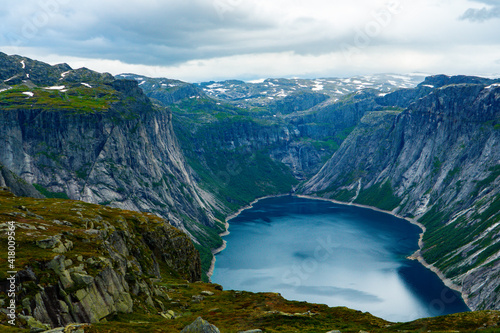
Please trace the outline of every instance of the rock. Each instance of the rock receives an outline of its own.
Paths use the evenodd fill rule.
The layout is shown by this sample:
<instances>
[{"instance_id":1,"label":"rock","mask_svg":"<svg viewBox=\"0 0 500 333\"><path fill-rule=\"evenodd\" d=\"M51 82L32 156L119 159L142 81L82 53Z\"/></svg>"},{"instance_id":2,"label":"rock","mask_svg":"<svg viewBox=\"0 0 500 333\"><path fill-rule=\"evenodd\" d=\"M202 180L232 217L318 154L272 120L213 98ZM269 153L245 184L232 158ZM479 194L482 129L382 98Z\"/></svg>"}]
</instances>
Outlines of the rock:
<instances>
[{"instance_id":1,"label":"rock","mask_svg":"<svg viewBox=\"0 0 500 333\"><path fill-rule=\"evenodd\" d=\"M26 320L27 322L27 326L29 327L30 331L30 333L34 333L43 332L51 328L50 327L50 326L39 321L34 318L35 317L29 316L20 316L20 318L22 318Z\"/></svg>"},{"instance_id":2,"label":"rock","mask_svg":"<svg viewBox=\"0 0 500 333\"><path fill-rule=\"evenodd\" d=\"M220 333L219 329L213 325L204 320L200 317L198 317L193 323L185 327L181 332L182 333Z\"/></svg>"},{"instance_id":3,"label":"rock","mask_svg":"<svg viewBox=\"0 0 500 333\"><path fill-rule=\"evenodd\" d=\"M58 235L56 236L52 236L48 238L41 240L37 240L35 243L37 246L43 249L52 249L59 245L60 243L62 246L61 237L62 236Z\"/></svg>"},{"instance_id":4,"label":"rock","mask_svg":"<svg viewBox=\"0 0 500 333\"><path fill-rule=\"evenodd\" d=\"M180 317L172 310L167 310L169 311L162 312L159 314L163 317L167 319L174 319L178 317Z\"/></svg>"},{"instance_id":5,"label":"rock","mask_svg":"<svg viewBox=\"0 0 500 333\"><path fill-rule=\"evenodd\" d=\"M327 333L341 333L341 331L337 330L333 330L326 332Z\"/></svg>"},{"instance_id":6,"label":"rock","mask_svg":"<svg viewBox=\"0 0 500 333\"><path fill-rule=\"evenodd\" d=\"M72 279L77 285L84 286L88 286L94 283L94 279L92 276L79 273L71 273L70 275Z\"/></svg>"},{"instance_id":7,"label":"rock","mask_svg":"<svg viewBox=\"0 0 500 333\"><path fill-rule=\"evenodd\" d=\"M200 294L206 296L213 296L214 294L213 292L209 291L201 291Z\"/></svg>"},{"instance_id":8,"label":"rock","mask_svg":"<svg viewBox=\"0 0 500 333\"><path fill-rule=\"evenodd\" d=\"M258 329L252 329L254 330L238 331L238 333L259 333L263 332L262 330Z\"/></svg>"},{"instance_id":9,"label":"rock","mask_svg":"<svg viewBox=\"0 0 500 333\"><path fill-rule=\"evenodd\" d=\"M192 295L192 300L190 300L194 303L199 303L204 300L204 297L200 295L194 295L193 297Z\"/></svg>"},{"instance_id":10,"label":"rock","mask_svg":"<svg viewBox=\"0 0 500 333\"><path fill-rule=\"evenodd\" d=\"M95 229L87 229L89 230L85 230L84 232L89 235L97 235L99 234L99 230Z\"/></svg>"}]
</instances>

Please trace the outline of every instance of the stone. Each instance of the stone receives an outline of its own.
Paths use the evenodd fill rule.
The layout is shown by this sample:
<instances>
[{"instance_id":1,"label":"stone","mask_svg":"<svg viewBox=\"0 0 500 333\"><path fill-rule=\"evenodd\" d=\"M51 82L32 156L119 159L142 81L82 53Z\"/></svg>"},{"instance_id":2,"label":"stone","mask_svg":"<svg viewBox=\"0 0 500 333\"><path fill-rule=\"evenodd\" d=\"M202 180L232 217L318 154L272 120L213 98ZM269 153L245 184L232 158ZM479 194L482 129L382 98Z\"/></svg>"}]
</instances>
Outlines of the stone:
<instances>
[{"instance_id":1,"label":"stone","mask_svg":"<svg viewBox=\"0 0 500 333\"><path fill-rule=\"evenodd\" d=\"M200 303L203 299L204 301L204 297L200 295L194 295L193 297L192 295L192 300L190 300L194 303Z\"/></svg>"},{"instance_id":2,"label":"stone","mask_svg":"<svg viewBox=\"0 0 500 333\"><path fill-rule=\"evenodd\" d=\"M182 333L220 333L219 329L213 325L199 317L193 322L193 323L185 327L181 332Z\"/></svg>"},{"instance_id":3,"label":"stone","mask_svg":"<svg viewBox=\"0 0 500 333\"><path fill-rule=\"evenodd\" d=\"M174 319L180 316L173 311L174 310L169 310L160 313L161 316L167 319Z\"/></svg>"},{"instance_id":4,"label":"stone","mask_svg":"<svg viewBox=\"0 0 500 333\"><path fill-rule=\"evenodd\" d=\"M94 279L92 276L79 273L78 273L74 272L76 273L71 273L70 275L72 279L77 285L84 286L88 286L94 283Z\"/></svg>"},{"instance_id":5,"label":"stone","mask_svg":"<svg viewBox=\"0 0 500 333\"><path fill-rule=\"evenodd\" d=\"M213 292L209 291L201 291L200 294L206 296L213 296L214 294Z\"/></svg>"},{"instance_id":6,"label":"stone","mask_svg":"<svg viewBox=\"0 0 500 333\"><path fill-rule=\"evenodd\" d=\"M60 243L62 246L61 237L62 236L58 235L56 236L52 236L42 240L37 240L35 243L37 246L43 249L52 249L59 245Z\"/></svg>"},{"instance_id":7,"label":"stone","mask_svg":"<svg viewBox=\"0 0 500 333\"><path fill-rule=\"evenodd\" d=\"M24 318L27 322L27 326L29 327L30 331L30 333L34 333L43 332L50 329L50 326L46 324L44 324L37 320L33 317L29 316L24 317Z\"/></svg>"}]
</instances>

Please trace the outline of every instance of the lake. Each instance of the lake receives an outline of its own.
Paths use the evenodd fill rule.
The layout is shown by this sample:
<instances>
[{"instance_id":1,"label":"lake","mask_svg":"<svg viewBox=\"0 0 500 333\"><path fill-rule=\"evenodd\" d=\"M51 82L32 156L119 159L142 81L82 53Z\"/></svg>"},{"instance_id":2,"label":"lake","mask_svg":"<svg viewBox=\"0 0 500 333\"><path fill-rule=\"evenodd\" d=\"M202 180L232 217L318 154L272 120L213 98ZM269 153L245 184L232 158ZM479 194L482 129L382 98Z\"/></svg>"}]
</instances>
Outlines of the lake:
<instances>
[{"instance_id":1,"label":"lake","mask_svg":"<svg viewBox=\"0 0 500 333\"><path fill-rule=\"evenodd\" d=\"M225 289L242 290L257 292L278 292L288 299L326 304L330 306L344 306L372 314L390 321L408 321L420 318L469 311L459 294L445 286L437 276L417 262L405 258L417 250L420 228L406 221L388 214L354 206L337 204L327 201L287 196L260 200L250 208L243 211L230 221L230 234L224 237L227 242L227 248L217 255L212 281L222 285Z\"/></svg>"}]
</instances>

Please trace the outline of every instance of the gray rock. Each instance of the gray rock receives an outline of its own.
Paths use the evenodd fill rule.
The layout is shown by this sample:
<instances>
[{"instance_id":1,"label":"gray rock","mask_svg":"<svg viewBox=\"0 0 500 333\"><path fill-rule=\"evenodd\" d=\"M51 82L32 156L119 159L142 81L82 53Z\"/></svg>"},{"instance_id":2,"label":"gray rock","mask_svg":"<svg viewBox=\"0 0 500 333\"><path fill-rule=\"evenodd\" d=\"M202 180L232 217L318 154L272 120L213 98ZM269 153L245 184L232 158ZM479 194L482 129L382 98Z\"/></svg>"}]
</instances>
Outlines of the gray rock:
<instances>
[{"instance_id":1,"label":"gray rock","mask_svg":"<svg viewBox=\"0 0 500 333\"><path fill-rule=\"evenodd\" d=\"M35 243L37 246L43 249L52 249L59 245L60 243L62 246L61 237L60 235L55 235L57 236L51 236L48 238L41 240L37 240Z\"/></svg>"},{"instance_id":2,"label":"gray rock","mask_svg":"<svg viewBox=\"0 0 500 333\"><path fill-rule=\"evenodd\" d=\"M204 320L200 317L198 317L193 323L185 327L181 332L182 333L220 333L219 329L213 325Z\"/></svg>"}]
</instances>

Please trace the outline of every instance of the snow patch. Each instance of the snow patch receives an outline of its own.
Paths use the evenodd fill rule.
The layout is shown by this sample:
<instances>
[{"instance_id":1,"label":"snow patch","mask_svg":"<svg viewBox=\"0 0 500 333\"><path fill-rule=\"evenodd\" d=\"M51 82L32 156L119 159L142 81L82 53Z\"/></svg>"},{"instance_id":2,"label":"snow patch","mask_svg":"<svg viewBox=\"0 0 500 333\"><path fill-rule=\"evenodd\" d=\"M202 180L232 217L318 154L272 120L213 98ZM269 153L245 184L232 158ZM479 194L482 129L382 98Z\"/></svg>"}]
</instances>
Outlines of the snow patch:
<instances>
[{"instance_id":1,"label":"snow patch","mask_svg":"<svg viewBox=\"0 0 500 333\"><path fill-rule=\"evenodd\" d=\"M62 90L66 88L64 85L62 86L58 86L46 87L42 89L51 90Z\"/></svg>"},{"instance_id":2,"label":"snow patch","mask_svg":"<svg viewBox=\"0 0 500 333\"><path fill-rule=\"evenodd\" d=\"M13 89L10 87L5 89L0 89L0 93L6 91L11 90L9 89Z\"/></svg>"},{"instance_id":3,"label":"snow patch","mask_svg":"<svg viewBox=\"0 0 500 333\"><path fill-rule=\"evenodd\" d=\"M315 81L315 85L312 89L312 91L320 91L324 89L324 84L323 86L322 81Z\"/></svg>"},{"instance_id":4,"label":"snow patch","mask_svg":"<svg viewBox=\"0 0 500 333\"><path fill-rule=\"evenodd\" d=\"M89 84L81 82L83 83L80 83L86 87L91 88L93 87Z\"/></svg>"},{"instance_id":5,"label":"snow patch","mask_svg":"<svg viewBox=\"0 0 500 333\"><path fill-rule=\"evenodd\" d=\"M24 94L30 97L33 97L34 95L34 93L32 92L22 92L22 94Z\"/></svg>"},{"instance_id":6,"label":"snow patch","mask_svg":"<svg viewBox=\"0 0 500 333\"><path fill-rule=\"evenodd\" d=\"M65 78L66 75L72 71L67 71L62 73L61 74L61 78Z\"/></svg>"},{"instance_id":7,"label":"snow patch","mask_svg":"<svg viewBox=\"0 0 500 333\"><path fill-rule=\"evenodd\" d=\"M23 60L19 63L21 63L23 69L27 68L26 67L25 61Z\"/></svg>"},{"instance_id":8,"label":"snow patch","mask_svg":"<svg viewBox=\"0 0 500 333\"><path fill-rule=\"evenodd\" d=\"M422 85L425 87L434 88L434 85Z\"/></svg>"},{"instance_id":9,"label":"snow patch","mask_svg":"<svg viewBox=\"0 0 500 333\"><path fill-rule=\"evenodd\" d=\"M139 86L144 84L145 83L147 82L145 81L143 81L139 83Z\"/></svg>"},{"instance_id":10,"label":"snow patch","mask_svg":"<svg viewBox=\"0 0 500 333\"><path fill-rule=\"evenodd\" d=\"M495 87L499 87L500 85L500 83L495 83L489 86L485 87L485 89L490 89Z\"/></svg>"},{"instance_id":11,"label":"snow patch","mask_svg":"<svg viewBox=\"0 0 500 333\"><path fill-rule=\"evenodd\" d=\"M255 79L257 80L246 81L249 83L254 84L258 84L262 83L267 79Z\"/></svg>"},{"instance_id":12,"label":"snow patch","mask_svg":"<svg viewBox=\"0 0 500 333\"><path fill-rule=\"evenodd\" d=\"M275 96L280 97L286 97L288 96L284 91L283 89Z\"/></svg>"},{"instance_id":13,"label":"snow patch","mask_svg":"<svg viewBox=\"0 0 500 333\"><path fill-rule=\"evenodd\" d=\"M207 88L211 89L220 88L218 87L223 87L223 85L218 83L214 83L212 84L207 86Z\"/></svg>"}]
</instances>

